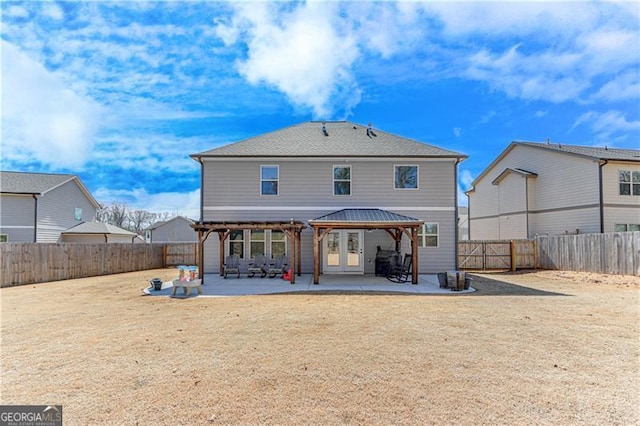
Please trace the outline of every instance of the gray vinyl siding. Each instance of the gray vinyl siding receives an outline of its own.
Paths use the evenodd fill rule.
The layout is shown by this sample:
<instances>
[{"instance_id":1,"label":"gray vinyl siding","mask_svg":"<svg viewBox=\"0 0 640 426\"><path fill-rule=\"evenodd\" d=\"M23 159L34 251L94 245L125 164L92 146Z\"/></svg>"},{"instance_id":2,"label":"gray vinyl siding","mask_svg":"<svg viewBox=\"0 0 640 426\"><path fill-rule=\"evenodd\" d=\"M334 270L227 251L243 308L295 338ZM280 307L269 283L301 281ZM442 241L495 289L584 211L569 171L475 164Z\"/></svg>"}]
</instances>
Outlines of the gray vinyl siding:
<instances>
[{"instance_id":1,"label":"gray vinyl siding","mask_svg":"<svg viewBox=\"0 0 640 426\"><path fill-rule=\"evenodd\" d=\"M306 223L310 220L343 208L361 208L365 207L386 209L431 223L439 223L440 246L436 248L419 248L419 273L431 273L455 268L455 197L456 189L454 160L441 161L415 160L409 159L376 161L332 160L304 161L282 161L267 159L253 161L245 160L205 161L203 168L203 221L288 221L292 219ZM383 231L364 232L364 251L365 273L374 273L376 246L393 247L395 242ZM418 190L394 190L394 165L419 165ZM277 196L260 196L260 165L279 165L279 192ZM333 165L351 165L351 196L333 196ZM204 273L215 273L219 272L219 241L217 235L212 234L205 243L204 256ZM301 235L302 263L303 273L313 273L313 245L311 229L307 228ZM405 236L402 246L402 252L410 252L409 240ZM245 253L249 252L249 233L245 237ZM246 270L247 258L242 263L242 269Z\"/></svg>"},{"instance_id":2,"label":"gray vinyl siding","mask_svg":"<svg viewBox=\"0 0 640 426\"><path fill-rule=\"evenodd\" d=\"M38 198L38 223L37 242L45 243L58 242L62 232L82 222L89 222L94 220L96 211L92 204L74 181L71 181L46 193ZM82 216L81 220L75 220L75 208L82 208Z\"/></svg>"},{"instance_id":3,"label":"gray vinyl siding","mask_svg":"<svg viewBox=\"0 0 640 426\"><path fill-rule=\"evenodd\" d=\"M394 206L415 206L417 202L422 206L454 206L455 182L453 161L416 161L404 159L396 161L347 161L343 160L325 161L276 161L269 159L262 161L206 161L203 168L204 175L203 202L205 209L210 206L306 206L377 207L381 205ZM419 166L419 190L394 190L394 164L415 164ZM279 194L275 196L260 196L260 165L279 165ZM352 186L350 196L333 196L333 165L351 165Z\"/></svg>"},{"instance_id":4,"label":"gray vinyl siding","mask_svg":"<svg viewBox=\"0 0 640 426\"><path fill-rule=\"evenodd\" d=\"M197 234L191 226L190 227L191 222L180 218L171 220L162 225L159 226L151 231L151 243L177 242L197 242Z\"/></svg>"},{"instance_id":5,"label":"gray vinyl siding","mask_svg":"<svg viewBox=\"0 0 640 426\"><path fill-rule=\"evenodd\" d=\"M35 203L34 198L30 195L14 195L4 194L1 196L0 207L1 213L0 234L7 234L9 242L34 242Z\"/></svg>"},{"instance_id":6,"label":"gray vinyl siding","mask_svg":"<svg viewBox=\"0 0 640 426\"><path fill-rule=\"evenodd\" d=\"M470 226L472 239L510 238L514 235L526 235L525 231L515 232L514 226L509 228L509 235L501 235L502 226L495 226L489 233L488 223L508 209L513 213L518 211L514 205L516 199L522 201L515 187L500 197L501 186L507 178L497 185L490 183L507 168L521 169L538 174L537 178L529 178L529 238L538 234L557 234L579 230L579 232L599 232L599 214L597 206L599 202L599 183L598 162L588 158L521 145L517 145L482 178L475 186L475 191L470 193ZM497 225L504 225L504 220Z\"/></svg>"}]
</instances>

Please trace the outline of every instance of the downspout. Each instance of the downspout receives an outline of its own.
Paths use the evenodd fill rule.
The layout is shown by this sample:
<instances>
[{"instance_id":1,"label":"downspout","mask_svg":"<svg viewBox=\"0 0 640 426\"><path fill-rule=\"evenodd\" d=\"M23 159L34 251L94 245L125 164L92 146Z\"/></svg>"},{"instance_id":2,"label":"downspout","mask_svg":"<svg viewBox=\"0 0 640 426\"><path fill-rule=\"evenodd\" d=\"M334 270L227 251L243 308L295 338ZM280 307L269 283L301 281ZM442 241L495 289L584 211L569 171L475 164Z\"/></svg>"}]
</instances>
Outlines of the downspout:
<instances>
[{"instance_id":1,"label":"downspout","mask_svg":"<svg viewBox=\"0 0 640 426\"><path fill-rule=\"evenodd\" d=\"M528 186L529 178L525 176L525 212L526 238L528 239L530 238L529 221L529 197Z\"/></svg>"},{"instance_id":2,"label":"downspout","mask_svg":"<svg viewBox=\"0 0 640 426\"><path fill-rule=\"evenodd\" d=\"M458 199L457 195L458 185L458 165L462 160L457 157L454 166L454 180L455 184L454 189L454 225L454 255L455 265L454 269L458 271L458 243L459 239L458 220Z\"/></svg>"},{"instance_id":3,"label":"downspout","mask_svg":"<svg viewBox=\"0 0 640 426\"><path fill-rule=\"evenodd\" d=\"M34 202L34 225L33 238L33 242L36 243L37 241L37 230L38 210L38 200L37 195L33 194Z\"/></svg>"},{"instance_id":4,"label":"downspout","mask_svg":"<svg viewBox=\"0 0 640 426\"><path fill-rule=\"evenodd\" d=\"M608 160L603 160L599 162L599 202L600 224L600 233L604 233L604 202L603 179L603 168L608 162Z\"/></svg>"},{"instance_id":5,"label":"downspout","mask_svg":"<svg viewBox=\"0 0 640 426\"><path fill-rule=\"evenodd\" d=\"M200 157L199 156L197 161L201 164L201 177L200 182L201 180L200 193L200 222L202 223L204 220L203 208L204 200L204 195L203 190L204 186L204 165Z\"/></svg>"},{"instance_id":6,"label":"downspout","mask_svg":"<svg viewBox=\"0 0 640 426\"><path fill-rule=\"evenodd\" d=\"M470 222L471 215L470 196L470 194L468 190L465 194L467 198L467 207L468 211L467 224L468 222L467 229L467 240L471 240L470 235L470 228L471 220Z\"/></svg>"}]
</instances>

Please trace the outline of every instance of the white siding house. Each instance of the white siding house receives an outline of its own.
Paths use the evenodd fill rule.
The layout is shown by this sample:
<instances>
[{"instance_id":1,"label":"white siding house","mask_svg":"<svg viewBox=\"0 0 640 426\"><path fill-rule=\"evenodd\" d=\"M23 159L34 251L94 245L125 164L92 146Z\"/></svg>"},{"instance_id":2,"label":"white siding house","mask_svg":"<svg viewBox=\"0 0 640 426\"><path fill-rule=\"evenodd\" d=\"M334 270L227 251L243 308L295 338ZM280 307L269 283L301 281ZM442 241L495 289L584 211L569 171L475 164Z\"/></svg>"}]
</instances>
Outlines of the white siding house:
<instances>
[{"instance_id":1,"label":"white siding house","mask_svg":"<svg viewBox=\"0 0 640 426\"><path fill-rule=\"evenodd\" d=\"M145 239L147 243L159 243L182 242L197 242L197 234L191 226L195 222L187 217L178 216L166 221L156 223L145 230Z\"/></svg>"},{"instance_id":2,"label":"white siding house","mask_svg":"<svg viewBox=\"0 0 640 426\"><path fill-rule=\"evenodd\" d=\"M418 234L419 268L420 274L455 269L457 245L457 165L465 159L465 155L350 122L307 122L190 156L201 164L201 223L211 222L291 221L308 225L301 233L302 272L311 273L314 267L314 240L309 225L316 219L347 209L350 214L361 212L368 222L379 209L388 217L425 222ZM321 273L373 273L377 249L393 249L395 242L384 229L336 229L322 236ZM288 250L287 243L279 233L268 230L252 230L248 224L247 229L234 231L224 245L225 254L235 250L246 264L255 252L267 255ZM220 247L216 237L207 239L204 245L204 273L219 272ZM411 252L409 237L401 240L401 252Z\"/></svg>"},{"instance_id":3,"label":"white siding house","mask_svg":"<svg viewBox=\"0 0 640 426\"><path fill-rule=\"evenodd\" d=\"M619 149L526 142L513 142L473 181L467 193L469 200L469 223L471 239L507 239L530 238L542 234L567 234L613 232L640 229L640 150Z\"/></svg>"},{"instance_id":4,"label":"white siding house","mask_svg":"<svg viewBox=\"0 0 640 426\"><path fill-rule=\"evenodd\" d=\"M3 171L0 174L0 237L2 241L17 242L58 242L62 232L85 221L94 221L99 204L76 175L60 174L30 173Z\"/></svg>"}]
</instances>

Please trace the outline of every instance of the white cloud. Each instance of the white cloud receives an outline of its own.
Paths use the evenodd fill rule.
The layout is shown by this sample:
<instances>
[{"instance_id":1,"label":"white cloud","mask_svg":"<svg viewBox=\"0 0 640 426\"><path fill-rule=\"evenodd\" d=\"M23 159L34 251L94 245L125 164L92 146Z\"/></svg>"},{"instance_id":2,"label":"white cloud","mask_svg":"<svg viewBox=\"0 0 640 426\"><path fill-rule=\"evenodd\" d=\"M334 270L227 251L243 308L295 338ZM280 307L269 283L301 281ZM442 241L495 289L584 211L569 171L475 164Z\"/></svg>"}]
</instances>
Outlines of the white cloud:
<instances>
[{"instance_id":1,"label":"white cloud","mask_svg":"<svg viewBox=\"0 0 640 426\"><path fill-rule=\"evenodd\" d=\"M546 116L548 114L548 110L537 110L534 115L536 116L534 117L540 118Z\"/></svg>"},{"instance_id":2,"label":"white cloud","mask_svg":"<svg viewBox=\"0 0 640 426\"><path fill-rule=\"evenodd\" d=\"M28 11L24 8L23 7L14 5L9 7L3 12L5 16L19 18L25 18L29 16L29 15Z\"/></svg>"},{"instance_id":3,"label":"white cloud","mask_svg":"<svg viewBox=\"0 0 640 426\"><path fill-rule=\"evenodd\" d=\"M350 68L359 55L357 43L348 33L341 32L333 23L334 10L337 6L331 3L307 3L286 11L279 11L280 4L239 4L231 25L218 25L218 34L226 43L235 40L238 33L243 33L248 49L246 60L240 60L237 65L241 74L252 84L265 84L281 91L296 105L310 108L317 117L329 117L334 111L334 104L342 111L348 111L360 101L360 90L352 76Z\"/></svg>"},{"instance_id":4,"label":"white cloud","mask_svg":"<svg viewBox=\"0 0 640 426\"><path fill-rule=\"evenodd\" d=\"M54 20L58 20L59 21L63 19L64 19L64 13L60 6L54 3L50 3L48 2L43 6L42 10L44 15Z\"/></svg>"},{"instance_id":5,"label":"white cloud","mask_svg":"<svg viewBox=\"0 0 640 426\"><path fill-rule=\"evenodd\" d=\"M637 71L632 71L615 77L603 85L592 97L593 100L616 101L638 99L640 99L640 79Z\"/></svg>"},{"instance_id":6,"label":"white cloud","mask_svg":"<svg viewBox=\"0 0 640 426\"><path fill-rule=\"evenodd\" d=\"M590 111L583 114L575 120L571 130L581 125L585 124L589 126L599 140L604 141L610 140L616 137L616 135L623 133L634 133L639 134L640 130L640 120L628 121L623 112L614 110L605 112Z\"/></svg>"},{"instance_id":7,"label":"white cloud","mask_svg":"<svg viewBox=\"0 0 640 426\"><path fill-rule=\"evenodd\" d=\"M168 192L151 194L142 188L130 190L115 190L103 187L93 191L94 197L101 202L108 204L112 202L124 202L131 210L145 210L154 213L160 213L167 212L195 219L200 219L200 189L189 192Z\"/></svg>"},{"instance_id":8,"label":"white cloud","mask_svg":"<svg viewBox=\"0 0 640 426\"><path fill-rule=\"evenodd\" d=\"M453 133L456 138L458 138L460 137L462 133L462 129L459 127L454 127L453 129Z\"/></svg>"},{"instance_id":9,"label":"white cloud","mask_svg":"<svg viewBox=\"0 0 640 426\"><path fill-rule=\"evenodd\" d=\"M16 158L36 160L54 167L76 167L83 164L91 153L94 135L100 123L100 107L90 99L81 96L71 90L54 74L10 43L1 40L3 86L2 101L3 156L9 160Z\"/></svg>"}]
</instances>

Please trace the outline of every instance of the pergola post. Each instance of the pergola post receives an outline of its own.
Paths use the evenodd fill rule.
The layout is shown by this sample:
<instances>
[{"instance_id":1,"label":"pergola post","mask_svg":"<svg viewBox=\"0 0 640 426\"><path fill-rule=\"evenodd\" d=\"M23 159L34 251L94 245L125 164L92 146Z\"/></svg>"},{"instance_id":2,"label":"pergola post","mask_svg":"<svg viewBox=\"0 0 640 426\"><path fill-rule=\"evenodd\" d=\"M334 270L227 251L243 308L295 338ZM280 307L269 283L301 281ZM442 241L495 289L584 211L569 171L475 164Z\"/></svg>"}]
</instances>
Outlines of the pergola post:
<instances>
[{"instance_id":1,"label":"pergola post","mask_svg":"<svg viewBox=\"0 0 640 426\"><path fill-rule=\"evenodd\" d=\"M412 284L417 285L418 283L418 277L419 273L418 268L418 249L417 251L418 246L417 242L418 230L416 227L411 227L411 240L412 262Z\"/></svg>"},{"instance_id":2,"label":"pergola post","mask_svg":"<svg viewBox=\"0 0 640 426\"><path fill-rule=\"evenodd\" d=\"M290 260L289 265L291 274L290 275L290 282L292 285L295 284L295 273L294 268L295 270L296 252L296 246L295 229L292 221L292 225L289 229L287 233L290 248L289 252L289 256Z\"/></svg>"},{"instance_id":3,"label":"pergola post","mask_svg":"<svg viewBox=\"0 0 640 426\"><path fill-rule=\"evenodd\" d=\"M314 266L313 275L313 283L317 285L319 282L319 229L316 227L312 227L313 231L313 268Z\"/></svg>"},{"instance_id":4,"label":"pergola post","mask_svg":"<svg viewBox=\"0 0 640 426\"><path fill-rule=\"evenodd\" d=\"M297 275L301 277L301 263L302 265L301 257L302 253L301 252L301 230L297 229L295 233L296 241L297 239L296 248L297 270Z\"/></svg>"}]
</instances>

